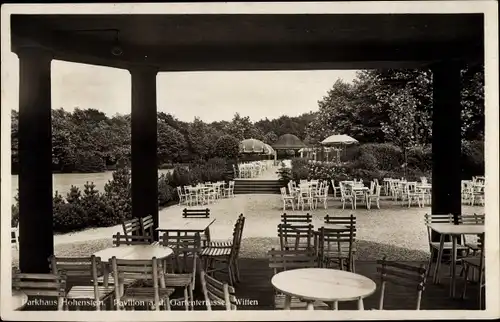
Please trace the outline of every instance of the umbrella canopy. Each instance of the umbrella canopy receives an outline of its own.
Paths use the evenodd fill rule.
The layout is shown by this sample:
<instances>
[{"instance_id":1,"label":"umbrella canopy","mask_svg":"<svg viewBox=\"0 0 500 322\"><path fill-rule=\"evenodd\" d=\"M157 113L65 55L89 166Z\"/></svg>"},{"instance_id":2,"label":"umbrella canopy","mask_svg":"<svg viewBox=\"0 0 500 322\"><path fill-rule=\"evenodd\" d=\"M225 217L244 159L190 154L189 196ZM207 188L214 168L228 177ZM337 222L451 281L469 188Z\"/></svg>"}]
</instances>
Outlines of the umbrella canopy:
<instances>
[{"instance_id":1,"label":"umbrella canopy","mask_svg":"<svg viewBox=\"0 0 500 322\"><path fill-rule=\"evenodd\" d=\"M281 136L280 136L275 144L273 144L273 148L276 150L300 149L306 147L306 145L296 136L292 134L285 134Z\"/></svg>"},{"instance_id":2,"label":"umbrella canopy","mask_svg":"<svg viewBox=\"0 0 500 322\"><path fill-rule=\"evenodd\" d=\"M322 141L321 144L323 145L327 145L346 144L354 144L359 142L355 139L347 135L341 134L343 135L334 135L330 136Z\"/></svg>"},{"instance_id":3,"label":"umbrella canopy","mask_svg":"<svg viewBox=\"0 0 500 322\"><path fill-rule=\"evenodd\" d=\"M267 155L274 155L275 153L274 149L268 144L265 144L264 153Z\"/></svg>"},{"instance_id":4,"label":"umbrella canopy","mask_svg":"<svg viewBox=\"0 0 500 322\"><path fill-rule=\"evenodd\" d=\"M266 144L263 142L259 140L255 139L246 139L241 141L239 146L240 152L241 153L266 153Z\"/></svg>"}]
</instances>

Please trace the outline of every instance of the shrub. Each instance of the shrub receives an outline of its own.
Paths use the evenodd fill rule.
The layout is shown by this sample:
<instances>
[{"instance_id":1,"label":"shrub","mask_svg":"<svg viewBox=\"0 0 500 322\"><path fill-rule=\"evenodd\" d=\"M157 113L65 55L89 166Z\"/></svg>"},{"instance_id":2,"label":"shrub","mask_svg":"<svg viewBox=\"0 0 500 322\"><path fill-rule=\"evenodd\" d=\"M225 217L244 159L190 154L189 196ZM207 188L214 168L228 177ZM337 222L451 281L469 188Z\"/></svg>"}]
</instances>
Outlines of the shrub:
<instances>
[{"instance_id":1,"label":"shrub","mask_svg":"<svg viewBox=\"0 0 500 322\"><path fill-rule=\"evenodd\" d=\"M82 206L79 199L79 192L78 188L72 187L71 191L67 194L71 201L71 202L65 201L63 197L56 191L53 201L53 226L55 232L64 233L82 229L88 227L88 220L85 209Z\"/></svg>"},{"instance_id":2,"label":"shrub","mask_svg":"<svg viewBox=\"0 0 500 322\"><path fill-rule=\"evenodd\" d=\"M91 227L97 227L106 226L111 224L107 218L106 201L98 190L95 189L95 184L92 182L86 182L81 200L81 206L85 209L87 216L88 220L87 224Z\"/></svg>"},{"instance_id":3,"label":"shrub","mask_svg":"<svg viewBox=\"0 0 500 322\"><path fill-rule=\"evenodd\" d=\"M168 204L168 203L179 199L177 194L175 190L170 184L169 178L167 175L163 174L159 177L158 182L158 202L160 206L162 206Z\"/></svg>"},{"instance_id":4,"label":"shrub","mask_svg":"<svg viewBox=\"0 0 500 322\"><path fill-rule=\"evenodd\" d=\"M484 152L484 141L466 141L462 143L461 163L462 165L462 179L468 179L473 176L484 175L485 171Z\"/></svg>"},{"instance_id":5,"label":"shrub","mask_svg":"<svg viewBox=\"0 0 500 322\"><path fill-rule=\"evenodd\" d=\"M121 168L114 172L113 173L113 177L104 187L104 198L106 205L106 216L103 223L105 225L112 225L118 223L122 220L131 218L132 214L131 209L132 209L131 198L131 176L129 168Z\"/></svg>"},{"instance_id":6,"label":"shrub","mask_svg":"<svg viewBox=\"0 0 500 322\"><path fill-rule=\"evenodd\" d=\"M280 167L277 172L279 180L283 183L286 184L291 180L293 179L292 173L292 169L289 168L285 166L286 165L282 162L281 161Z\"/></svg>"},{"instance_id":7,"label":"shrub","mask_svg":"<svg viewBox=\"0 0 500 322\"><path fill-rule=\"evenodd\" d=\"M11 205L11 227L17 227L17 226L19 222L19 193L18 191L15 197L14 196L15 203Z\"/></svg>"},{"instance_id":8,"label":"shrub","mask_svg":"<svg viewBox=\"0 0 500 322\"><path fill-rule=\"evenodd\" d=\"M172 177L170 181L173 187L189 185L190 183L190 179L189 174L190 172L186 167L182 166L176 166L173 171L172 173Z\"/></svg>"},{"instance_id":9,"label":"shrub","mask_svg":"<svg viewBox=\"0 0 500 322\"><path fill-rule=\"evenodd\" d=\"M403 162L403 156L402 152L400 148L392 144L388 143L384 143L380 144L365 144L359 147L359 154L356 159L360 158L366 154L370 155L374 158L376 166L372 169L384 170L387 171L392 170L401 166ZM365 160L372 161L374 160L369 157L364 156Z\"/></svg>"},{"instance_id":10,"label":"shrub","mask_svg":"<svg viewBox=\"0 0 500 322\"><path fill-rule=\"evenodd\" d=\"M421 147L415 147L408 149L407 154L407 165L408 169L417 169L423 172L432 171L432 151L431 146L423 146Z\"/></svg>"}]
</instances>

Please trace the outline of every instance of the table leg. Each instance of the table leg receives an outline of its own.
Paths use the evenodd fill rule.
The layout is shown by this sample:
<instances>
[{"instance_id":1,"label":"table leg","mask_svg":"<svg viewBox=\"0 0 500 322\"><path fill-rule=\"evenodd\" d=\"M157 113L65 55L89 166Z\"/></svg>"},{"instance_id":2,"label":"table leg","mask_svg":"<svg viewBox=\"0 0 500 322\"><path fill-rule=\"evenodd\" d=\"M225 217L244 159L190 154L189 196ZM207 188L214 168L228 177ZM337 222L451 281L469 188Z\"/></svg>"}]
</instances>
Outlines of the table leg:
<instances>
[{"instance_id":1,"label":"table leg","mask_svg":"<svg viewBox=\"0 0 500 322\"><path fill-rule=\"evenodd\" d=\"M451 276L450 294L453 299L455 297L455 293L456 271L457 251L457 237L456 235L452 235L452 263L450 263L451 267L452 277Z\"/></svg>"},{"instance_id":2,"label":"table leg","mask_svg":"<svg viewBox=\"0 0 500 322\"><path fill-rule=\"evenodd\" d=\"M285 295L284 310L290 310L291 304L291 296L287 295Z\"/></svg>"},{"instance_id":3,"label":"table leg","mask_svg":"<svg viewBox=\"0 0 500 322\"><path fill-rule=\"evenodd\" d=\"M433 283L435 284L439 283L439 277L438 275L440 266L442 259L444 247L445 234L441 234L440 237L440 246L438 254L438 256L434 270Z\"/></svg>"},{"instance_id":4,"label":"table leg","mask_svg":"<svg viewBox=\"0 0 500 322\"><path fill-rule=\"evenodd\" d=\"M307 306L306 309L309 310L314 310L314 307L313 302L309 302L311 301L307 302Z\"/></svg>"},{"instance_id":5,"label":"table leg","mask_svg":"<svg viewBox=\"0 0 500 322\"><path fill-rule=\"evenodd\" d=\"M364 305L363 300L364 299L360 298L358 300L358 310L364 310Z\"/></svg>"}]
</instances>

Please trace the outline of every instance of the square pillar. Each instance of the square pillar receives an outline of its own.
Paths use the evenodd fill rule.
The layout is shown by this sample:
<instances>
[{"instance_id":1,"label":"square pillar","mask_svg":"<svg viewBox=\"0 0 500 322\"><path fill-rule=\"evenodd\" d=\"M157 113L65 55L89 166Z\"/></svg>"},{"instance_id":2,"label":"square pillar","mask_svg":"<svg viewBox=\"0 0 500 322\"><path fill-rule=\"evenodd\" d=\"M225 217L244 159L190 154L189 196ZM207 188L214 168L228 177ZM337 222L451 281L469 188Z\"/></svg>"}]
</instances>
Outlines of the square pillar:
<instances>
[{"instance_id":1,"label":"square pillar","mask_svg":"<svg viewBox=\"0 0 500 322\"><path fill-rule=\"evenodd\" d=\"M19 258L20 270L24 273L49 273L49 267L48 258L53 254L54 244L53 238L52 187L52 151L51 110L51 54L42 48L30 47L28 48L20 48L17 52L19 59L20 74L19 83L19 121L18 125L19 141Z\"/></svg>"},{"instance_id":2,"label":"square pillar","mask_svg":"<svg viewBox=\"0 0 500 322\"><path fill-rule=\"evenodd\" d=\"M157 150L157 123L156 78L158 70L152 67L141 66L130 69L131 77L132 102L131 113L131 148L132 158L131 162L132 192L132 216L139 218L152 215L154 220L154 227L158 228L158 173ZM155 230L155 241L159 238Z\"/></svg>"},{"instance_id":3,"label":"square pillar","mask_svg":"<svg viewBox=\"0 0 500 322\"><path fill-rule=\"evenodd\" d=\"M461 66L455 62L443 62L433 66L433 97L432 152L433 156L432 165L432 214L453 214L455 223L458 224L458 216L461 212L461 118L461 77L460 72ZM439 234L433 232L431 237L433 241L439 241ZM451 241L447 237L446 241Z\"/></svg>"}]
</instances>

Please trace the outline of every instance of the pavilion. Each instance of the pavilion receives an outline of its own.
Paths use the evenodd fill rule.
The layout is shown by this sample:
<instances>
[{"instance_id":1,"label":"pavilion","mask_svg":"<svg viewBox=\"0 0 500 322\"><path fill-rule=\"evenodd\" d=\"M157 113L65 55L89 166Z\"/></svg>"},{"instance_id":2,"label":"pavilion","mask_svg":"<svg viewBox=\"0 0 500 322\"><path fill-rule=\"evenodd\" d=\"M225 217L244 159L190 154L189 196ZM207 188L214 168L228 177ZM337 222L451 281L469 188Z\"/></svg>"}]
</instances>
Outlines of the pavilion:
<instances>
[{"instance_id":1,"label":"pavilion","mask_svg":"<svg viewBox=\"0 0 500 322\"><path fill-rule=\"evenodd\" d=\"M54 251L52 212L51 97L51 60L59 60L119 68L130 71L132 102L131 112L132 186L132 216L141 217L152 214L158 226L157 178L158 168L156 151L157 129L156 75L160 72L185 71L369 69L394 68L430 68L433 72L433 125L432 214L461 213L460 163L461 139L460 69L465 65L484 64L484 14L469 14L200 14L108 15L104 14L40 15L21 14L11 15L11 50L18 55L20 66L19 147L20 270L27 273L48 272L49 267L47 259Z\"/></svg>"},{"instance_id":2,"label":"pavilion","mask_svg":"<svg viewBox=\"0 0 500 322\"><path fill-rule=\"evenodd\" d=\"M285 134L280 136L276 142L272 145L273 149L276 151L275 156L275 161L277 158L278 151L281 151L294 150L295 153L299 150L306 147L306 145L296 136L292 134Z\"/></svg>"}]
</instances>

